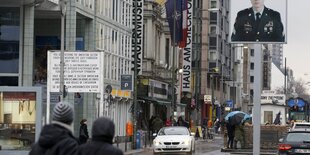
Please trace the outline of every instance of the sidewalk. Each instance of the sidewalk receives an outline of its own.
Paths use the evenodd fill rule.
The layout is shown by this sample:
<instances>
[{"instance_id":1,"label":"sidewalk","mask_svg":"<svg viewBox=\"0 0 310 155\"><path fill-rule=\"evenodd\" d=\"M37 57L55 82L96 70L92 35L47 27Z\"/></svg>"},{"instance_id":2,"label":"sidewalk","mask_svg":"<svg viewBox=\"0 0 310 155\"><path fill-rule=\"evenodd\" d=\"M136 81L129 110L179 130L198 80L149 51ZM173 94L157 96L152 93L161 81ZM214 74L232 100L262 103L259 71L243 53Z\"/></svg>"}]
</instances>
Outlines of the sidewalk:
<instances>
[{"instance_id":1,"label":"sidewalk","mask_svg":"<svg viewBox=\"0 0 310 155\"><path fill-rule=\"evenodd\" d=\"M140 149L133 150L129 150L125 152L124 150L124 155L126 155L138 153L146 151L150 151L154 148L153 147L149 147L148 145L148 147Z\"/></svg>"},{"instance_id":2,"label":"sidewalk","mask_svg":"<svg viewBox=\"0 0 310 155\"><path fill-rule=\"evenodd\" d=\"M123 154L132 154L141 152L149 150L152 150L153 147L149 145L149 144L145 146L145 143L143 146L142 145L140 149L132 149L132 145L131 142L126 143L128 144L124 143L120 143L119 142L118 147L116 143L112 145L114 145L114 146L119 148L120 149L125 153Z\"/></svg>"},{"instance_id":3,"label":"sidewalk","mask_svg":"<svg viewBox=\"0 0 310 155\"><path fill-rule=\"evenodd\" d=\"M233 154L251 154L253 153L253 149L233 149L223 148L222 147L221 152L225 152ZM275 155L277 154L277 150L264 149L260 149L260 154L263 155Z\"/></svg>"}]
</instances>

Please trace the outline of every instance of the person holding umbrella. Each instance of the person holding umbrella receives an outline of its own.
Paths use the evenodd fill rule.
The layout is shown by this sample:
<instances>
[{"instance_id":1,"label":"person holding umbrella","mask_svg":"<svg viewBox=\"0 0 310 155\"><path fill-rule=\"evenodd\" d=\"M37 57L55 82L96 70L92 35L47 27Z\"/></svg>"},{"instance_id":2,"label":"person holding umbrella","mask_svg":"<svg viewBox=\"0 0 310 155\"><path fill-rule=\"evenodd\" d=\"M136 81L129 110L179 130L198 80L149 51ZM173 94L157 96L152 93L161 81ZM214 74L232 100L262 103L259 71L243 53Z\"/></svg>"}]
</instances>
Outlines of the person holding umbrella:
<instances>
[{"instance_id":1,"label":"person holding umbrella","mask_svg":"<svg viewBox=\"0 0 310 155\"><path fill-rule=\"evenodd\" d=\"M227 123L227 129L229 138L228 143L229 141L228 147L233 148L232 146L236 147L237 142L240 141L242 149L244 146L244 136L243 126L245 122L246 121L251 119L251 116L248 114L244 112L240 111L233 111L229 113L228 113L225 118L225 122ZM234 132L229 132L229 130L232 131ZM236 142L231 142L231 140L234 141ZM234 143L236 145L231 145ZM234 139L235 137L235 141Z\"/></svg>"},{"instance_id":2,"label":"person holding umbrella","mask_svg":"<svg viewBox=\"0 0 310 155\"><path fill-rule=\"evenodd\" d=\"M235 126L230 124L229 122L226 122L227 133L228 135L227 147L231 149L233 148L234 137L235 133Z\"/></svg>"}]
</instances>

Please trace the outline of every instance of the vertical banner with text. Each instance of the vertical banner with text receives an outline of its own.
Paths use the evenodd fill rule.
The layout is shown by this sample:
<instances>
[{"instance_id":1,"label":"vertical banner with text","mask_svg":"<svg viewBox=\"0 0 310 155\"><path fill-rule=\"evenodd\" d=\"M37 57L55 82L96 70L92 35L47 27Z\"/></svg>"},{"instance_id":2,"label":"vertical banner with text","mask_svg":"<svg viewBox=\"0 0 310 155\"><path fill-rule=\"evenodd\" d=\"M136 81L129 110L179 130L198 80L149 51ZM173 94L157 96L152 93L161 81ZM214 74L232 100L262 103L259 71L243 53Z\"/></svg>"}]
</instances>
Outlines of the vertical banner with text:
<instances>
[{"instance_id":1,"label":"vertical banner with text","mask_svg":"<svg viewBox=\"0 0 310 155\"><path fill-rule=\"evenodd\" d=\"M133 15L132 22L133 29L132 30L132 45L131 43L132 49L132 66L131 70L134 71L135 67L137 68L137 75L141 75L142 73L142 65L143 53L142 55L143 49L143 0L133 0L132 15ZM137 63L135 66L135 54L137 54ZM136 21L135 19L135 14L137 19ZM137 11L137 12L134 11L138 10Z\"/></svg>"},{"instance_id":2,"label":"vertical banner with text","mask_svg":"<svg viewBox=\"0 0 310 155\"><path fill-rule=\"evenodd\" d=\"M192 0L188 0L188 7L187 20L188 28L186 46L183 50L183 63L182 85L182 92L190 92L191 90L191 71L192 67L191 65L192 41L192 14L193 10L192 5L193 5Z\"/></svg>"}]
</instances>

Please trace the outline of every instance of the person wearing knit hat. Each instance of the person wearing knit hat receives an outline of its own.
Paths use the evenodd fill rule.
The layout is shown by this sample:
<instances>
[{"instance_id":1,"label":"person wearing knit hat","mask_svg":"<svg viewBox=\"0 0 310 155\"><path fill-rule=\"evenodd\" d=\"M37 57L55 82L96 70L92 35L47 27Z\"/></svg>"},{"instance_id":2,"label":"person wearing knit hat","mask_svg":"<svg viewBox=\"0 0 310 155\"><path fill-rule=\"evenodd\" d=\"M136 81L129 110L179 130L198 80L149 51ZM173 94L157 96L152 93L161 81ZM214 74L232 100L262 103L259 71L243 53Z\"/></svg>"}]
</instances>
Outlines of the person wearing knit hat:
<instances>
[{"instance_id":1,"label":"person wearing knit hat","mask_svg":"<svg viewBox=\"0 0 310 155\"><path fill-rule=\"evenodd\" d=\"M76 152L79 144L75 137L74 137L72 133L72 129L71 125L74 119L74 111L71 105L68 103L58 102L55 106L53 110L52 117L52 123L44 126L40 134L39 140L33 145L32 144L31 152L30 150L29 155L41 155L45 154L54 155L74 155Z\"/></svg>"},{"instance_id":2,"label":"person wearing knit hat","mask_svg":"<svg viewBox=\"0 0 310 155\"><path fill-rule=\"evenodd\" d=\"M73 121L74 115L73 108L67 103L63 103L61 102L57 104L56 105L53 110L53 115L52 119L55 121L61 122L66 124L71 125Z\"/></svg>"}]
</instances>

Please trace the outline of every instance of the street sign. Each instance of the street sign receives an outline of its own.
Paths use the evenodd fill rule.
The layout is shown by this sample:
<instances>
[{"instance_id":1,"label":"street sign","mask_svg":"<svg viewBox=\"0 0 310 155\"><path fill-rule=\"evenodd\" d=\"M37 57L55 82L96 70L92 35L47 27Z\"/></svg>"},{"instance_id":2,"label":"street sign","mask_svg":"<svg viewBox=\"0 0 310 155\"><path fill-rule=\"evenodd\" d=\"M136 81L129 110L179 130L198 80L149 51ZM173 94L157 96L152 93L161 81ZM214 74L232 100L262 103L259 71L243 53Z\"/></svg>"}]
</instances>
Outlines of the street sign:
<instances>
[{"instance_id":1,"label":"street sign","mask_svg":"<svg viewBox=\"0 0 310 155\"><path fill-rule=\"evenodd\" d=\"M233 106L233 100L227 100L226 102L227 106L225 107L228 107L233 108L234 104Z\"/></svg>"},{"instance_id":2,"label":"street sign","mask_svg":"<svg viewBox=\"0 0 310 155\"><path fill-rule=\"evenodd\" d=\"M134 91L132 90L133 88L133 78L131 74L127 74L129 75L121 75L121 90L127 90Z\"/></svg>"}]
</instances>

